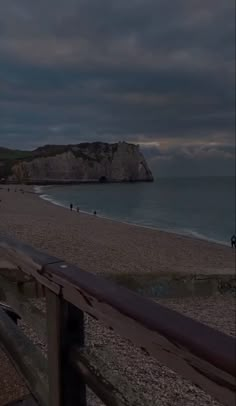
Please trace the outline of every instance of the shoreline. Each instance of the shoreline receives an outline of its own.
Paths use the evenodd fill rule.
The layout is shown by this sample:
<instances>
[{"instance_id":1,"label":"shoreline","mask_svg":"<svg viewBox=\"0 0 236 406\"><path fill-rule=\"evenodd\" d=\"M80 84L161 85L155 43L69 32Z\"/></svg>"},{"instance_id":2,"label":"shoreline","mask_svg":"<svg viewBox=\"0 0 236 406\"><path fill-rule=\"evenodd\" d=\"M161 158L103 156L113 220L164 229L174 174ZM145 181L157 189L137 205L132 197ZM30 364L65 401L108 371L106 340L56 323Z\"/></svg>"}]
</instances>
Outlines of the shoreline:
<instances>
[{"instance_id":1,"label":"shoreline","mask_svg":"<svg viewBox=\"0 0 236 406\"><path fill-rule=\"evenodd\" d=\"M22 185L27 186L60 186L66 186L86 184L109 184L136 183L150 183L154 182L154 178L150 178L152 179L145 179L123 180L101 180L97 179L83 180L64 180L66 181L53 179L46 181L47 180L29 181L23 180L19 183L14 181L1 182L0 180L0 185L5 186L9 185L17 187Z\"/></svg>"},{"instance_id":2,"label":"shoreline","mask_svg":"<svg viewBox=\"0 0 236 406\"><path fill-rule=\"evenodd\" d=\"M235 274L235 252L229 247L213 242L150 228L133 225L84 213L78 213L40 198L39 194L33 192L33 187L24 187L25 193L11 189L9 193L6 188L0 190L0 233L5 234L34 246L38 249L71 263L78 265L89 272L109 275L146 274L166 275L177 274L198 275Z\"/></svg>"},{"instance_id":3,"label":"shoreline","mask_svg":"<svg viewBox=\"0 0 236 406\"><path fill-rule=\"evenodd\" d=\"M201 240L179 236L165 232L128 225L85 214L79 214L42 199L29 186L24 193L4 190L0 189L0 236L7 234L40 250L77 265L83 270L100 274L106 278L112 274L116 278L133 275L136 283L145 278L164 278L174 271L177 282L184 274L184 282L190 275L196 275L201 283L205 279L211 280L217 271L226 278L229 270L235 276L235 253L231 248ZM134 388L138 387L148 404L155 406L165 406L173 404L177 406L197 405L202 406L222 406L200 389L144 353L141 349L132 346L129 342L91 318L86 317L85 327L86 331L86 344L94 349L99 357L104 358L104 350L108 355L106 359L108 369L119 372ZM205 297L198 296L164 298L156 297L156 301L161 304L229 335L235 336L235 296L230 294L219 294ZM3 403L10 402L14 391L22 393L25 389L17 374L9 371L10 362L0 351L1 371L6 383L12 384ZM41 349L46 350L46 343L42 342L30 325L22 323L20 325L24 332ZM41 310L46 309L40 298L36 306ZM92 406L101 406L101 402L91 398ZM157 286L159 290L162 282L158 279ZM0 381L0 389L5 387ZM3 389L0 398L1 405L1 396L5 395Z\"/></svg>"},{"instance_id":4,"label":"shoreline","mask_svg":"<svg viewBox=\"0 0 236 406\"><path fill-rule=\"evenodd\" d=\"M145 225L146 224L141 224L111 217L104 215L97 214L97 217L106 220L111 221L115 223L119 223L144 229L152 230L178 236L201 241L206 241L210 243L226 247L229 247L229 243L225 241L217 240L212 238L208 238L208 237L196 232L180 232L182 231L177 232L173 230L169 229L163 229L158 227ZM35 185L31 187L33 187L35 194L39 196L39 198L52 204L56 206L61 207L67 210L71 210L66 205L61 202L56 200L45 193L43 193L43 190L36 191L37 188L41 189L46 187L43 185ZM80 213L85 215L94 216L93 213L84 210L80 210ZM51 185L47 185L48 187L53 186ZM73 211L77 211L74 208Z\"/></svg>"}]
</instances>

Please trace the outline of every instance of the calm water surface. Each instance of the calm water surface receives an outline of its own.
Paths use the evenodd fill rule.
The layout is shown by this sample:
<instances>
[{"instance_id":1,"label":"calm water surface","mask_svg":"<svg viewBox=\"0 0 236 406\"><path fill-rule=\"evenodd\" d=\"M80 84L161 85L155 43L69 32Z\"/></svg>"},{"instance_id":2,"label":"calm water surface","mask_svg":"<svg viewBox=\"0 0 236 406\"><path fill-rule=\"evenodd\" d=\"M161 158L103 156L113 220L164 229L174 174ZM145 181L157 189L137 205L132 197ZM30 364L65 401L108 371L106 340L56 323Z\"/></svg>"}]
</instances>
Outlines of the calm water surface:
<instances>
[{"instance_id":1,"label":"calm water surface","mask_svg":"<svg viewBox=\"0 0 236 406\"><path fill-rule=\"evenodd\" d=\"M88 184L72 186L51 186L36 188L42 197L57 204L68 207L70 203L80 207L81 211L90 212L97 211L98 215L121 221L179 233L216 241L224 243L228 242L231 236L235 231L235 177L202 177L200 178L160 178L151 183L111 184Z\"/></svg>"}]
</instances>

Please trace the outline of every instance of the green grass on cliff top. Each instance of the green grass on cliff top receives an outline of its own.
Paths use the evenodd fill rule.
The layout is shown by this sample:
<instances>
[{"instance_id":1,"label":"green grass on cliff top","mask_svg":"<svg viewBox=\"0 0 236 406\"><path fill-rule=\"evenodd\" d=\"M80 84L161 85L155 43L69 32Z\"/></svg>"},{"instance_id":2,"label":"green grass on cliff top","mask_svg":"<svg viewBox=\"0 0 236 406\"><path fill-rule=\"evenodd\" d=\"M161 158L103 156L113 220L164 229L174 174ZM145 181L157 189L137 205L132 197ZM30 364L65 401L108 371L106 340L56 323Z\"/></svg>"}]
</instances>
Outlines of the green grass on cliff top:
<instances>
[{"instance_id":1,"label":"green grass on cliff top","mask_svg":"<svg viewBox=\"0 0 236 406\"><path fill-rule=\"evenodd\" d=\"M0 147L0 160L11 160L11 161L28 158L32 156L32 152L30 151L23 151L15 150L1 149Z\"/></svg>"}]
</instances>

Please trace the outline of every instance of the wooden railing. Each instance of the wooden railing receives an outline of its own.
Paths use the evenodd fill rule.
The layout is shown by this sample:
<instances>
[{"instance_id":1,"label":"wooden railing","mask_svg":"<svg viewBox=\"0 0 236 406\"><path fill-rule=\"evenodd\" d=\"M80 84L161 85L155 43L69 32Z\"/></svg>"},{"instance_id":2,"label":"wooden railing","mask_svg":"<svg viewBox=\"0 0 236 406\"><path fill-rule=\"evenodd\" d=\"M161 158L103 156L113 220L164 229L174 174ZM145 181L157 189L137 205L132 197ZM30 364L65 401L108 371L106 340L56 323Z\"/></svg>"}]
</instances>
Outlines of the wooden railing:
<instances>
[{"instance_id":1,"label":"wooden railing","mask_svg":"<svg viewBox=\"0 0 236 406\"><path fill-rule=\"evenodd\" d=\"M36 402L40 405L59 406L87 405L86 384L90 387L105 404L117 406L144 405L144 402L132 388L124 389L129 384L125 381L121 384L112 378L112 373L107 371L103 360L99 359L92 349L85 346L84 313L88 315L120 335L127 338L142 350L195 384L210 394L224 405L234 406L236 387L235 377L236 367L236 347L235 339L134 293L93 274L84 271L59 259L49 256L21 243L4 238L0 240L0 289L5 295L4 301L14 309L38 334L43 339L47 338L48 352L47 358L32 343L9 317L4 310L0 310L0 342L24 378ZM30 303L29 297L46 296L46 315Z\"/></svg>"}]
</instances>

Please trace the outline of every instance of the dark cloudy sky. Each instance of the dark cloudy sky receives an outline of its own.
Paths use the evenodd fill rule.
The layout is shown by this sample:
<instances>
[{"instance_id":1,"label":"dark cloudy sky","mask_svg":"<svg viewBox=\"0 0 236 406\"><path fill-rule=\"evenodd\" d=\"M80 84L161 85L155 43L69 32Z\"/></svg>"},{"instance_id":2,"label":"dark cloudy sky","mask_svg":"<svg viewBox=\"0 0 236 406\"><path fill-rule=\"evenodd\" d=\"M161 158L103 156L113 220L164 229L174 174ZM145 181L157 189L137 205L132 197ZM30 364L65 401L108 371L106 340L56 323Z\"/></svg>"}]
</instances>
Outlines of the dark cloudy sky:
<instances>
[{"instance_id":1,"label":"dark cloudy sky","mask_svg":"<svg viewBox=\"0 0 236 406\"><path fill-rule=\"evenodd\" d=\"M234 49L235 43L234 0L32 0L0 0L0 146L30 149L46 143L73 143L98 140L111 142L125 140L140 144L152 167L164 175L225 175L234 173Z\"/></svg>"}]
</instances>

